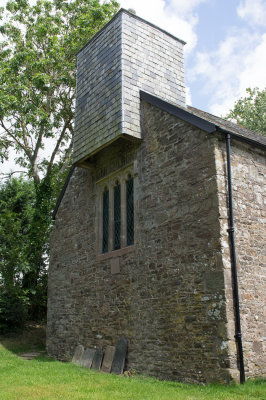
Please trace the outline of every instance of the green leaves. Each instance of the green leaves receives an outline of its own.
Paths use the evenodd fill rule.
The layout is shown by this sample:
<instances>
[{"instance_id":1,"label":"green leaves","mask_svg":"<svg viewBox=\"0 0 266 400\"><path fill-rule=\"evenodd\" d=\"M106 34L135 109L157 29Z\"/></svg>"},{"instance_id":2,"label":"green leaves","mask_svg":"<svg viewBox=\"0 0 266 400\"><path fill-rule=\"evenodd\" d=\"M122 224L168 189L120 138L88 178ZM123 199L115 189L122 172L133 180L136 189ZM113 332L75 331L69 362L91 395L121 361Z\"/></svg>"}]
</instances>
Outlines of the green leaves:
<instances>
[{"instance_id":1,"label":"green leaves","mask_svg":"<svg viewBox=\"0 0 266 400\"><path fill-rule=\"evenodd\" d=\"M30 229L30 224L33 214L32 206L34 203L34 189L33 184L29 182L25 182L20 179L12 179L1 187L0 194L0 274L1 280L5 282L5 286L19 285L21 281L21 274L26 271L29 266L27 259L27 239Z\"/></svg>"},{"instance_id":2,"label":"green leaves","mask_svg":"<svg viewBox=\"0 0 266 400\"><path fill-rule=\"evenodd\" d=\"M27 164L30 177L39 182L41 173L45 175L50 173L55 163L66 163L64 155L67 150L71 151L74 119L76 67L76 53L113 15L117 10L119 4L112 0L103 4L98 0L74 0L70 1L56 0L39 0L32 6L25 0L12 0L7 3L0 28L3 38L0 48L0 122L2 133L0 129L0 141L11 144L24 158L23 165ZM44 168L44 160L40 156L40 151L44 146L44 138L54 140L54 145L50 151L46 151L47 165L46 172Z\"/></svg>"},{"instance_id":3,"label":"green leaves","mask_svg":"<svg viewBox=\"0 0 266 400\"><path fill-rule=\"evenodd\" d=\"M225 118L231 120L236 121L237 124L259 133L266 136L266 89L261 91L257 88L252 89L248 87L246 90L247 96L238 100L235 104L233 110L230 111Z\"/></svg>"},{"instance_id":4,"label":"green leaves","mask_svg":"<svg viewBox=\"0 0 266 400\"><path fill-rule=\"evenodd\" d=\"M14 310L19 309L24 319L27 313L32 319L45 314L46 301L47 265L49 254L49 234L51 226L51 212L63 183L71 161L71 153L73 144L76 70L76 53L113 15L117 10L119 4L112 0L102 4L97 0L38 0L33 6L26 0L13 0L8 2L5 11L0 10L0 31L1 35L0 52L0 160L7 157L9 148L14 147L18 155L17 163L27 170L30 181L10 180L0 190L0 289L5 289L7 302L0 294L0 309L5 309L5 315L0 324L12 324L18 317Z\"/></svg>"}]
</instances>

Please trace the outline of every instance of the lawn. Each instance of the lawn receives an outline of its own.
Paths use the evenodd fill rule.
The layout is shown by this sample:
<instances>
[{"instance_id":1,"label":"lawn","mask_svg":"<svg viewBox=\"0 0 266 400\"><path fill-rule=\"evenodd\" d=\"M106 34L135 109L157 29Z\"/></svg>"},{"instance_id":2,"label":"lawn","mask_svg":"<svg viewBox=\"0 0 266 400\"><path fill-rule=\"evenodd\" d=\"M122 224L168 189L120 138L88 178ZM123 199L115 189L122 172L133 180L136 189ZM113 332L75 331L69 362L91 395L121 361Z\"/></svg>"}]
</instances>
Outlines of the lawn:
<instances>
[{"instance_id":1,"label":"lawn","mask_svg":"<svg viewBox=\"0 0 266 400\"><path fill-rule=\"evenodd\" d=\"M42 355L33 360L25 360L20 358L18 354L25 351L34 350L43 350L42 338L36 336L31 330L22 335L6 338L0 337L0 400L49 400L63 399L80 400L92 399L97 400L169 400L218 400L222 399L249 400L257 399L266 400L266 381L260 380L249 381L244 385L233 385L229 386L215 385L204 386L183 384L169 381L165 381L139 376L128 377L124 376L116 376L90 370L68 363L63 363L49 359Z\"/></svg>"}]
</instances>

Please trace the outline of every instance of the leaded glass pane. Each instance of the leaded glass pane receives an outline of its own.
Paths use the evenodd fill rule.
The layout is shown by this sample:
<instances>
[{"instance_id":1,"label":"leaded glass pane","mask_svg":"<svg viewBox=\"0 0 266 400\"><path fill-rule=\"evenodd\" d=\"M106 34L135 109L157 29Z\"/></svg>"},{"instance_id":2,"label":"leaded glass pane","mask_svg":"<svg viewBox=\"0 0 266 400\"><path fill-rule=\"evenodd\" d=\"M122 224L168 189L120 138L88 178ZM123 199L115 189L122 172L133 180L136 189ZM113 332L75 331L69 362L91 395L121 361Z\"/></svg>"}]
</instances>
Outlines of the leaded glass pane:
<instances>
[{"instance_id":1,"label":"leaded glass pane","mask_svg":"<svg viewBox=\"0 0 266 400\"><path fill-rule=\"evenodd\" d=\"M116 186L114 188L114 250L120 249L121 245L121 195L121 187L119 183L117 182Z\"/></svg>"},{"instance_id":2,"label":"leaded glass pane","mask_svg":"<svg viewBox=\"0 0 266 400\"><path fill-rule=\"evenodd\" d=\"M106 187L103 193L103 216L102 223L103 223L102 230L103 228L102 235L102 252L104 253L108 252L108 242L109 222L109 192Z\"/></svg>"},{"instance_id":3,"label":"leaded glass pane","mask_svg":"<svg viewBox=\"0 0 266 400\"><path fill-rule=\"evenodd\" d=\"M134 242L134 182L132 177L129 177L129 178L126 183L126 201L127 231L127 245L132 245Z\"/></svg>"}]
</instances>

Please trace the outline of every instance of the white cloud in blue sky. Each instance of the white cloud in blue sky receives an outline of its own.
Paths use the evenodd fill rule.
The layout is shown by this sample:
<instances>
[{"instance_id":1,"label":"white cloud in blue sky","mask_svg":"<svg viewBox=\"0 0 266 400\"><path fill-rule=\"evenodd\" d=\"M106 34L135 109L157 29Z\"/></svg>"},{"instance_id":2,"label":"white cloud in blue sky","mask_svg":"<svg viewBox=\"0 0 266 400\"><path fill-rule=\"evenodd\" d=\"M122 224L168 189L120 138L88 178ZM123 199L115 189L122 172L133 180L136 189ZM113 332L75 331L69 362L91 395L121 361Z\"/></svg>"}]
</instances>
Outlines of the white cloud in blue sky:
<instances>
[{"instance_id":1,"label":"white cloud in blue sky","mask_svg":"<svg viewBox=\"0 0 266 400\"><path fill-rule=\"evenodd\" d=\"M182 0L178 1L152 0L120 0L121 7L127 9L132 8L136 11L137 15L153 23L171 33L181 39L187 42L185 49L186 52L190 52L196 45L197 39L194 28L198 22L198 18L193 12L193 3L195 5L209 0L196 0L188 1Z\"/></svg>"},{"instance_id":2,"label":"white cloud in blue sky","mask_svg":"<svg viewBox=\"0 0 266 400\"><path fill-rule=\"evenodd\" d=\"M186 66L185 72L189 95L188 102L192 101L192 105L218 115L225 115L239 97L244 96L246 87L265 87L266 53L266 34L265 30L266 12L266 0L147 0L120 0L121 6L125 8L134 8L138 15L152 22L187 42L185 49Z\"/></svg>"},{"instance_id":3,"label":"white cloud in blue sky","mask_svg":"<svg viewBox=\"0 0 266 400\"><path fill-rule=\"evenodd\" d=\"M185 72L187 88L187 103L217 115L225 115L239 97L244 96L246 87L254 87L265 88L266 54L266 0L120 0L121 8L132 8L136 10L137 15L155 24L183 40L187 42L185 49ZM0 0L0 6L4 6L7 0ZM34 4L34 0L29 1Z\"/></svg>"},{"instance_id":4,"label":"white cloud in blue sky","mask_svg":"<svg viewBox=\"0 0 266 400\"><path fill-rule=\"evenodd\" d=\"M237 12L239 16L240 17L246 20L246 22L252 25L260 25L265 27L266 21L266 7L265 0L246 0L244 1L240 1L240 2L237 8Z\"/></svg>"},{"instance_id":5,"label":"white cloud in blue sky","mask_svg":"<svg viewBox=\"0 0 266 400\"><path fill-rule=\"evenodd\" d=\"M186 42L185 51L186 68L185 69L186 81L188 88L188 103L190 96L194 106L216 114L225 114L238 98L244 95L246 87L265 87L266 53L266 0L120 0L121 8L134 8L139 16L151 22L168 31ZM5 4L7 0L0 0L0 6ZM34 0L29 0L32 4Z\"/></svg>"},{"instance_id":6,"label":"white cloud in blue sky","mask_svg":"<svg viewBox=\"0 0 266 400\"><path fill-rule=\"evenodd\" d=\"M225 115L239 97L244 96L246 87L253 87L257 86L261 89L265 87L266 55L266 34L261 16L265 16L266 10L266 3L259 0L244 0L246 1L235 2L235 15L224 35L217 38L216 47L210 49L206 46L204 50L196 48L193 55L189 60L187 71L187 81L191 88L192 94L192 102L196 98L197 106L205 109L217 115ZM197 39L200 43L200 32ZM196 94L193 100L193 93ZM226 1L222 4L226 5Z\"/></svg>"}]
</instances>

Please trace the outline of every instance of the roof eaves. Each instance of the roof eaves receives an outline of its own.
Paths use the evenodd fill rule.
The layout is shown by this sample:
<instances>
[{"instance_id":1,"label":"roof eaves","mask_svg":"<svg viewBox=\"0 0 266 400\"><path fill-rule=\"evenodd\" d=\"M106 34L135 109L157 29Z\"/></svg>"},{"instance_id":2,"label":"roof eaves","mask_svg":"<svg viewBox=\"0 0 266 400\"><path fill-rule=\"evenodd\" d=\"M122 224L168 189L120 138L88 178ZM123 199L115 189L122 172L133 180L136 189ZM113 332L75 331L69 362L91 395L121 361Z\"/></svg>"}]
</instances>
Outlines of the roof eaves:
<instances>
[{"instance_id":1,"label":"roof eaves","mask_svg":"<svg viewBox=\"0 0 266 400\"><path fill-rule=\"evenodd\" d=\"M218 131L224 134L229 134L234 138L239 140L243 142L262 149L262 150L266 150L266 145L256 140L250 138L225 129L220 127L221 126L216 126L217 130Z\"/></svg>"},{"instance_id":2,"label":"roof eaves","mask_svg":"<svg viewBox=\"0 0 266 400\"><path fill-rule=\"evenodd\" d=\"M183 109L177 106L167 102L146 92L140 91L140 98L145 101L183 120L190 123L196 127L205 131L211 133L216 131L216 125Z\"/></svg>"},{"instance_id":3,"label":"roof eaves","mask_svg":"<svg viewBox=\"0 0 266 400\"><path fill-rule=\"evenodd\" d=\"M66 191L68 184L73 173L75 168L75 165L72 165L70 170L67 176L63 187L58 198L56 205L52 214L52 219L55 220L57 212L60 206L62 200Z\"/></svg>"},{"instance_id":4,"label":"roof eaves","mask_svg":"<svg viewBox=\"0 0 266 400\"><path fill-rule=\"evenodd\" d=\"M198 128L203 130L208 133L219 132L225 134L229 134L236 139L249 144L256 147L266 150L266 145L260 141L248 137L234 132L228 129L225 129L216 124L214 124L203 118L188 111L187 111L180 107L167 102L146 92L140 91L140 98L145 101L183 120L184 121L189 123Z\"/></svg>"}]
</instances>

